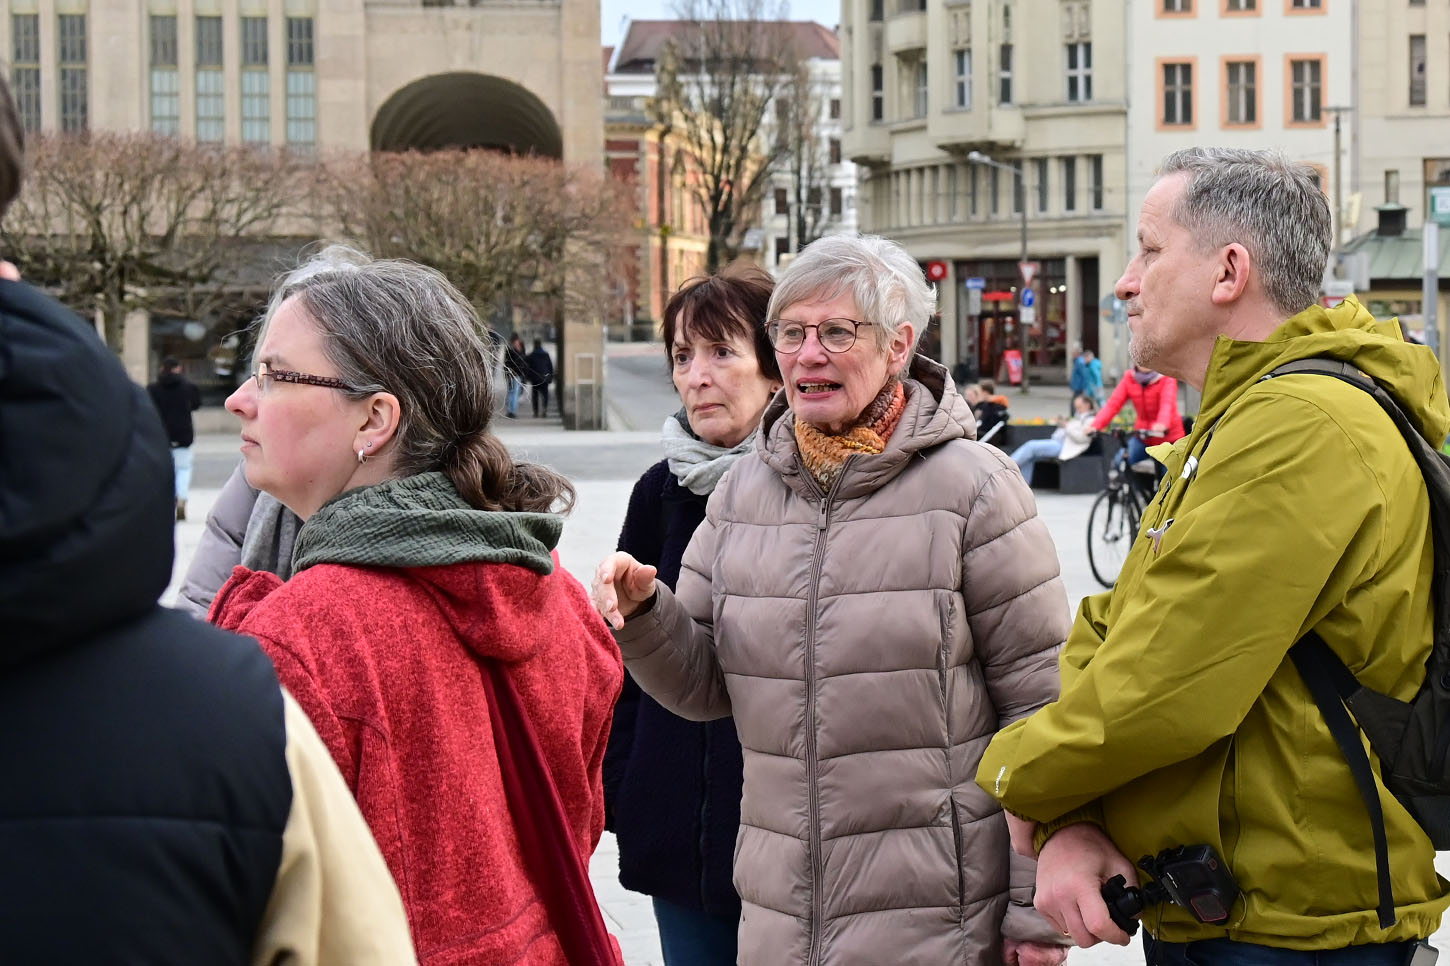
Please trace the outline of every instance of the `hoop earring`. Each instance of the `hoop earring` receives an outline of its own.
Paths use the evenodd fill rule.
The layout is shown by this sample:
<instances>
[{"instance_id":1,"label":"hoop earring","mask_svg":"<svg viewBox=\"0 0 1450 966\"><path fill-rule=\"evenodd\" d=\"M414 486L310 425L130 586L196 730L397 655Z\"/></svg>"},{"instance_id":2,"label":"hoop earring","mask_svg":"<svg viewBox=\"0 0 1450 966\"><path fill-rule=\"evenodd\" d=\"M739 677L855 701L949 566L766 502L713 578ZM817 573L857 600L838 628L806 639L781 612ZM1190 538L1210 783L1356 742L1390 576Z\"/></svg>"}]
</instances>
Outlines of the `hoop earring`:
<instances>
[{"instance_id":1,"label":"hoop earring","mask_svg":"<svg viewBox=\"0 0 1450 966\"><path fill-rule=\"evenodd\" d=\"M360 448L357 452L357 458L359 464L363 464L366 460L366 456L365 449Z\"/></svg>"}]
</instances>

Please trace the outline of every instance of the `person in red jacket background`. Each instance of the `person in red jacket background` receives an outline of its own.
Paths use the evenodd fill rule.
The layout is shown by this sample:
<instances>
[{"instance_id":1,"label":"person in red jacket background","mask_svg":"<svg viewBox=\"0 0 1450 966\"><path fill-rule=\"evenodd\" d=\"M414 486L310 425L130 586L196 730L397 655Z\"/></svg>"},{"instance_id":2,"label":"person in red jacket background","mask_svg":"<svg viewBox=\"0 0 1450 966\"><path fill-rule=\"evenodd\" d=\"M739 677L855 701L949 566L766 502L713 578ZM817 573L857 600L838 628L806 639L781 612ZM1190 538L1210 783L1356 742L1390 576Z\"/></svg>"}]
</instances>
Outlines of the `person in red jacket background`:
<instances>
[{"instance_id":1,"label":"person in red jacket background","mask_svg":"<svg viewBox=\"0 0 1450 966\"><path fill-rule=\"evenodd\" d=\"M1146 441L1135 436L1128 439L1129 459L1132 464L1147 458L1146 447L1165 442L1175 442L1186 434L1178 405L1178 380L1136 365L1124 375L1093 423L1093 431L1100 432L1107 428L1126 402L1132 402L1136 415L1133 429L1148 432Z\"/></svg>"},{"instance_id":2,"label":"person in red jacket background","mask_svg":"<svg viewBox=\"0 0 1450 966\"><path fill-rule=\"evenodd\" d=\"M227 408L241 419L246 478L301 518L288 581L238 566L211 606L211 621L257 639L325 742L355 796L401 892L421 964L568 966L570 940L587 920L602 962L619 962L618 947L606 934L591 893L564 915L555 890L563 872L585 868L605 824L601 763L623 671L619 651L580 584L559 567L553 552L574 491L566 479L543 467L515 461L490 429L493 407L490 354L474 309L441 274L407 261L373 261L348 249L330 248L283 280L266 317L251 377L227 400ZM556 793L552 828L541 806L514 820L520 786L516 734L529 731ZM505 700L492 701L489 690L517 695L518 728L506 718L494 729ZM534 845L540 825L549 845ZM554 800L549 791L528 804Z\"/></svg>"}]
</instances>

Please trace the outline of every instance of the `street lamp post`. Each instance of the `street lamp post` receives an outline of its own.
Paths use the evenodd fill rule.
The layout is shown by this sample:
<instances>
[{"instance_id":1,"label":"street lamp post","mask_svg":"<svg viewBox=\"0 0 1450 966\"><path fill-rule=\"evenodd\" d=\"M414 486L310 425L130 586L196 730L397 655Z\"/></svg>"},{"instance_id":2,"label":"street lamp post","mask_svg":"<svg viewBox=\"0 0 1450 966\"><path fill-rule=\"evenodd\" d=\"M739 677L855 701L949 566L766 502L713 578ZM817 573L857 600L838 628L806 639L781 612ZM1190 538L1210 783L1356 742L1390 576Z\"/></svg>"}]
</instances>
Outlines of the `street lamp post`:
<instances>
[{"instance_id":1,"label":"street lamp post","mask_svg":"<svg viewBox=\"0 0 1450 966\"><path fill-rule=\"evenodd\" d=\"M1333 135L1334 167L1333 177L1334 211L1333 223L1334 231L1332 254L1337 257L1344 239L1341 164L1341 116L1352 111L1353 107L1337 106L1325 106L1323 110L1334 115Z\"/></svg>"},{"instance_id":2,"label":"street lamp post","mask_svg":"<svg viewBox=\"0 0 1450 966\"><path fill-rule=\"evenodd\" d=\"M1021 235L1020 262L1027 262L1028 256L1027 212L1028 203L1025 168L1021 171L1010 165L998 162L981 152L974 150L967 153L967 160L972 163L984 165L1007 171L1018 181L1021 195L1020 214ZM1025 394L1029 393L1027 327L1022 323L1020 310L1021 300L1019 295L1018 326L1018 344L1023 357L1021 391ZM1032 287L1024 281L1023 289Z\"/></svg>"}]
</instances>

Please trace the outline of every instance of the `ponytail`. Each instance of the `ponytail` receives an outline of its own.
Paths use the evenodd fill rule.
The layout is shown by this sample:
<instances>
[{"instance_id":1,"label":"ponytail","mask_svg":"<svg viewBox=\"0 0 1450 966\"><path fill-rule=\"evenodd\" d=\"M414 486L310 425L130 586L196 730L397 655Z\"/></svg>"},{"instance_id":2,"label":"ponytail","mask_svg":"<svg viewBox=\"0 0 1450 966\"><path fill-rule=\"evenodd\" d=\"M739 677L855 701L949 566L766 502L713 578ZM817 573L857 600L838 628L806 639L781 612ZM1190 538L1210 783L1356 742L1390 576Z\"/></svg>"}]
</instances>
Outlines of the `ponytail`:
<instances>
[{"instance_id":1,"label":"ponytail","mask_svg":"<svg viewBox=\"0 0 1450 966\"><path fill-rule=\"evenodd\" d=\"M569 512L575 504L577 494L573 486L565 477L542 465L514 460L501 440L485 429L461 441L446 454L442 468L460 494L470 505L482 510L525 512Z\"/></svg>"}]
</instances>

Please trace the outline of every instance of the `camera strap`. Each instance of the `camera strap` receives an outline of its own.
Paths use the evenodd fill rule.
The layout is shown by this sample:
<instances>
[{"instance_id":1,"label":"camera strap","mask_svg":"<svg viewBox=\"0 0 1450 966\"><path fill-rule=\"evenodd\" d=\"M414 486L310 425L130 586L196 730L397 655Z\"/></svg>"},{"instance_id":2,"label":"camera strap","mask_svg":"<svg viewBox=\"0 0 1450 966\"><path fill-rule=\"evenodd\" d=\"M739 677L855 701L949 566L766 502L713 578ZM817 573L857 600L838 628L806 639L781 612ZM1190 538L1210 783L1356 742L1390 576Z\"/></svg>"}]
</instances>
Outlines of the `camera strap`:
<instances>
[{"instance_id":1,"label":"camera strap","mask_svg":"<svg viewBox=\"0 0 1450 966\"><path fill-rule=\"evenodd\" d=\"M1379 900L1377 911L1381 928L1388 928L1396 922L1396 918L1388 860L1387 837L1381 802L1371 764L1362 742L1360 731L1349 716L1345 702L1360 689L1360 684L1317 633L1311 630L1290 649L1290 656L1320 710L1333 737L1347 763L1370 817L1373 833Z\"/></svg>"}]
</instances>

